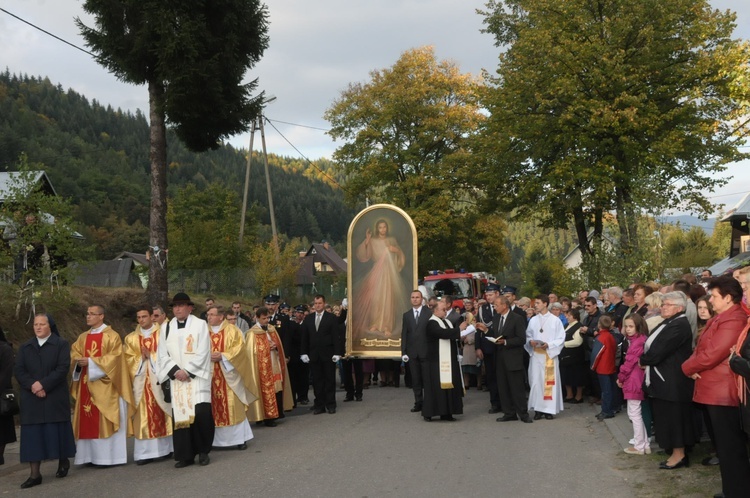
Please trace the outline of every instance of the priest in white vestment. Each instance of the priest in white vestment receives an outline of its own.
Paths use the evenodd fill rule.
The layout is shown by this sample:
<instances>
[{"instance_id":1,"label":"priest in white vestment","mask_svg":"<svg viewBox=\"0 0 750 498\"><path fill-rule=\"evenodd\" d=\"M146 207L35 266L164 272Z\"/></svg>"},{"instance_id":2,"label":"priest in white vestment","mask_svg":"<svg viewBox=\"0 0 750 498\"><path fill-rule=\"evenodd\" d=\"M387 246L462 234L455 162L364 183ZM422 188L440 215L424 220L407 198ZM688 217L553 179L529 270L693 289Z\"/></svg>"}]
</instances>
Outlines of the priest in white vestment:
<instances>
[{"instance_id":1,"label":"priest in white vestment","mask_svg":"<svg viewBox=\"0 0 750 498\"><path fill-rule=\"evenodd\" d=\"M165 328L162 346L158 350L159 364L158 373L160 383L170 381L171 400L174 425L173 437L175 468L181 468L194 464L195 455L199 455L199 465L208 465L210 461L209 454L213 442L215 429L211 406L211 383L213 367L211 360L211 346L208 328L206 322L191 314L195 305L186 293L177 293L171 304L174 316Z\"/></svg>"},{"instance_id":2,"label":"priest in white vestment","mask_svg":"<svg viewBox=\"0 0 750 498\"><path fill-rule=\"evenodd\" d=\"M530 391L528 401L528 409L535 411L534 420L551 419L558 413L563 410L563 401L558 357L563 347L565 339L564 327L558 317L548 311L549 298L545 295L538 295L534 301L535 316L531 318L527 327L525 349L530 354L529 375Z\"/></svg>"}]
</instances>

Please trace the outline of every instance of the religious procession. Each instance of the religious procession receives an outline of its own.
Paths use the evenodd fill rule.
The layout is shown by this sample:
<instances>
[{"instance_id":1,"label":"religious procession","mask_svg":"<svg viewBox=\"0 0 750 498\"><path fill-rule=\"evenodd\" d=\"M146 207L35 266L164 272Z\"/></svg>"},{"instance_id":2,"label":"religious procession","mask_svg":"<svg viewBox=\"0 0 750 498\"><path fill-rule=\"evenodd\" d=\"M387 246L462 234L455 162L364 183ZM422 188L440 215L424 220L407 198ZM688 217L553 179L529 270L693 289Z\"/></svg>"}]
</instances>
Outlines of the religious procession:
<instances>
[{"instance_id":1,"label":"religious procession","mask_svg":"<svg viewBox=\"0 0 750 498\"><path fill-rule=\"evenodd\" d=\"M399 387L402 382L413 391L414 403L410 410L425 422L461 420L464 398L471 389L485 392L487 409L501 423L531 423L554 420L569 405L588 403L599 407L598 421L625 416L632 422L632 439L623 452L634 456L665 452L659 470L689 472L691 448L706 434L715 452L699 464L720 467L723 491L716 496L744 496L750 484L746 431L748 426L747 381L750 376L747 267L730 275L688 274L664 287L650 282L583 291L573 298L548 294L517 298L516 287L489 282L478 299L433 296L424 284L410 292L408 310L399 317L400 357L364 358L352 353L348 300L332 307L321 294L293 309L277 295L268 295L247 315L238 300L225 307L208 298L200 316L188 294L176 293L170 303L171 320L162 307L140 306L134 318L138 325L124 337L106 324L106 310L101 305L89 305L85 319L88 327L71 346L58 335L52 316L39 313L33 320L34 337L14 351L2 337L2 386L10 385L11 371L21 388L20 433L21 461L30 463L30 475L21 488L41 485L43 461L57 460L56 478L66 478L72 465L117 466L133 460L137 466L172 459L176 468L209 465L211 449L246 450L254 436L251 424L276 427L288 411L310 404L309 385L313 385L312 415L337 413L336 387L345 391L344 402L363 402L363 392L372 386ZM12 415L0 418L4 444L16 440ZM133 437L131 456L126 439Z\"/></svg>"}]
</instances>

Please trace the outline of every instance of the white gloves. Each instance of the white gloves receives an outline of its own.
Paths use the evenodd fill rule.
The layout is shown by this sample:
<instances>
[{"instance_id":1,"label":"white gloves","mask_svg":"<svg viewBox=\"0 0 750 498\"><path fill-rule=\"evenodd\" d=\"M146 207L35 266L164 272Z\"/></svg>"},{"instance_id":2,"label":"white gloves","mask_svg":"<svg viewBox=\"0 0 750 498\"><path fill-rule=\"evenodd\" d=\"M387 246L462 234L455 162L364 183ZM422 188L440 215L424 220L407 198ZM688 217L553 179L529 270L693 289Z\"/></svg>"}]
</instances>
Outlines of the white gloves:
<instances>
[{"instance_id":1,"label":"white gloves","mask_svg":"<svg viewBox=\"0 0 750 498\"><path fill-rule=\"evenodd\" d=\"M409 356L407 355L403 355L402 358L401 358L404 363L407 363L409 360Z\"/></svg>"},{"instance_id":2,"label":"white gloves","mask_svg":"<svg viewBox=\"0 0 750 498\"><path fill-rule=\"evenodd\" d=\"M303 363L309 363L310 361L310 359L308 355L302 355L301 354L300 359Z\"/></svg>"},{"instance_id":3,"label":"white gloves","mask_svg":"<svg viewBox=\"0 0 750 498\"><path fill-rule=\"evenodd\" d=\"M458 363L461 364L463 358L464 357L460 354L457 355Z\"/></svg>"},{"instance_id":4,"label":"white gloves","mask_svg":"<svg viewBox=\"0 0 750 498\"><path fill-rule=\"evenodd\" d=\"M341 358L341 356L337 355L333 355L332 357L332 361L335 363L337 363Z\"/></svg>"}]
</instances>

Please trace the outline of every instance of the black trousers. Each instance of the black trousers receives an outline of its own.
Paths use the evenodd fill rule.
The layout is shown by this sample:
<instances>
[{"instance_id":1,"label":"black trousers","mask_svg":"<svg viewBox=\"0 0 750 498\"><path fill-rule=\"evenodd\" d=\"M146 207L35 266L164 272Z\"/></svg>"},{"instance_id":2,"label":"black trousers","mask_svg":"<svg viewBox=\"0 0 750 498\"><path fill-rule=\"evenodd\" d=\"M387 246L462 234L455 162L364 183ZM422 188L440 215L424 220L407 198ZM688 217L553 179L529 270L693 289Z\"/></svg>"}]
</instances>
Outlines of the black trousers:
<instances>
[{"instance_id":1,"label":"black trousers","mask_svg":"<svg viewBox=\"0 0 750 498\"><path fill-rule=\"evenodd\" d=\"M497 365L496 364L496 355L484 353L483 362L485 366L485 381L490 394L491 408L501 408L501 402L499 394L496 372Z\"/></svg>"},{"instance_id":2,"label":"black trousers","mask_svg":"<svg viewBox=\"0 0 750 498\"><path fill-rule=\"evenodd\" d=\"M343 379L347 397L350 398L354 397L361 398L363 393L363 382L364 380L362 364L362 360L358 359L350 359L346 360L342 360L343 372Z\"/></svg>"},{"instance_id":3,"label":"black trousers","mask_svg":"<svg viewBox=\"0 0 750 498\"><path fill-rule=\"evenodd\" d=\"M407 364L407 368L411 375L411 383L414 395L415 405L422 405L424 400L424 383L425 379L429 378L427 358L420 357L415 358L411 358Z\"/></svg>"},{"instance_id":4,"label":"black trousers","mask_svg":"<svg viewBox=\"0 0 750 498\"><path fill-rule=\"evenodd\" d=\"M309 365L312 376L314 393L315 397L314 404L315 408L336 408L336 402L335 396L336 388L336 364L330 360L311 361Z\"/></svg>"},{"instance_id":5,"label":"black trousers","mask_svg":"<svg viewBox=\"0 0 750 498\"><path fill-rule=\"evenodd\" d=\"M738 407L733 407L710 405L706 406L713 428L722 481L722 490L726 498L733 498L746 497L750 488L750 465L748 458L746 435L742 429L740 419L741 415Z\"/></svg>"},{"instance_id":6,"label":"black trousers","mask_svg":"<svg viewBox=\"0 0 750 498\"><path fill-rule=\"evenodd\" d=\"M195 405L195 415L194 422L187 428L173 430L174 459L178 461L190 461L194 459L197 454L205 453L209 453L211 449L214 437L215 425L212 412L212 408L210 403L199 403Z\"/></svg>"},{"instance_id":7,"label":"black trousers","mask_svg":"<svg viewBox=\"0 0 750 498\"><path fill-rule=\"evenodd\" d=\"M301 361L295 361L287 364L293 396L294 402L308 401L309 383L309 366Z\"/></svg>"},{"instance_id":8,"label":"black trousers","mask_svg":"<svg viewBox=\"0 0 750 498\"><path fill-rule=\"evenodd\" d=\"M526 395L524 370L514 370L510 371L505 369L501 360L497 366L497 385L499 393L500 403L503 412L507 417L515 414L520 418L528 417L527 400Z\"/></svg>"}]
</instances>

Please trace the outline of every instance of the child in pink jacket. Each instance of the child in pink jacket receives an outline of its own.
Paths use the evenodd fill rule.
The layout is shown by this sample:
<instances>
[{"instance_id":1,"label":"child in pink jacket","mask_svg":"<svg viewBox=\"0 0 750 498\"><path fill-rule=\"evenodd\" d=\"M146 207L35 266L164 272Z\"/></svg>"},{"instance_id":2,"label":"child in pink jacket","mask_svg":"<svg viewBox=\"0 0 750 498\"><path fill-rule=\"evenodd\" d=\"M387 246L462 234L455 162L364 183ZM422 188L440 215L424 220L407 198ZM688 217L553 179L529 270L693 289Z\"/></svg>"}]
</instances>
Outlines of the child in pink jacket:
<instances>
[{"instance_id":1,"label":"child in pink jacket","mask_svg":"<svg viewBox=\"0 0 750 498\"><path fill-rule=\"evenodd\" d=\"M645 320L639 315L634 313L627 317L623 323L623 331L629 344L626 355L618 376L617 385L622 388L624 397L627 402L627 413L633 425L634 433L634 445L623 450L626 454L642 455L651 453L649 438L643 419L641 409L641 403L645 398L642 387L645 375L645 371L639 366L639 360L644 350L644 346L647 339L648 327Z\"/></svg>"}]
</instances>

